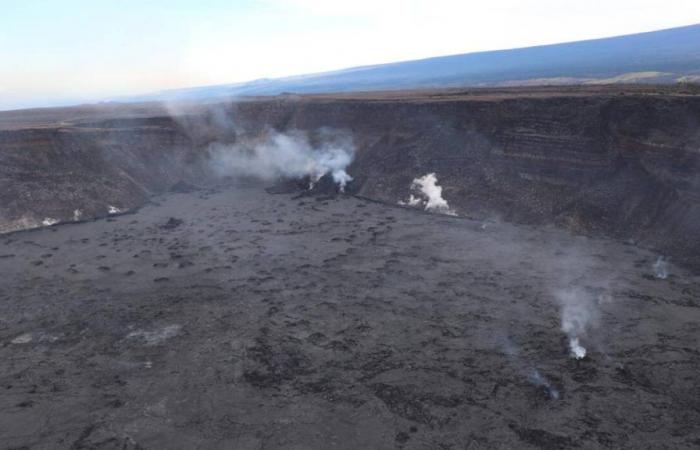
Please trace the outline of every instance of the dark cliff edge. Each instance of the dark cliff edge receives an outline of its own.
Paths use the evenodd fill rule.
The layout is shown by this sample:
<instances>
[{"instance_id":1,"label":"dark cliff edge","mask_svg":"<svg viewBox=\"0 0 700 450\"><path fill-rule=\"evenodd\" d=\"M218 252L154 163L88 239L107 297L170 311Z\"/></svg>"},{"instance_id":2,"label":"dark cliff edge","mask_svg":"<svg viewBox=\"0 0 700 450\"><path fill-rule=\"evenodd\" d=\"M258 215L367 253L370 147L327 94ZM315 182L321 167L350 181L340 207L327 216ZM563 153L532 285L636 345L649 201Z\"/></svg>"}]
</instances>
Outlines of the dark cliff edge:
<instances>
[{"instance_id":1,"label":"dark cliff edge","mask_svg":"<svg viewBox=\"0 0 700 450\"><path fill-rule=\"evenodd\" d=\"M150 194L164 191L181 182L202 185L213 179L208 162L207 144L216 141L232 142L241 128L253 133L268 126L281 130L333 127L352 131L358 150L350 169L358 195L394 204L408 196L411 179L434 171L449 203L461 215L541 226L557 225L582 234L603 236L633 242L671 257L675 262L700 271L700 127L700 94L691 87L629 87L523 88L294 96L248 99L224 103L182 105L177 111L157 105L109 105L0 113L0 232L39 225L44 218L71 221L77 209L87 217L107 214L110 205L122 209L141 205Z\"/></svg>"}]
</instances>

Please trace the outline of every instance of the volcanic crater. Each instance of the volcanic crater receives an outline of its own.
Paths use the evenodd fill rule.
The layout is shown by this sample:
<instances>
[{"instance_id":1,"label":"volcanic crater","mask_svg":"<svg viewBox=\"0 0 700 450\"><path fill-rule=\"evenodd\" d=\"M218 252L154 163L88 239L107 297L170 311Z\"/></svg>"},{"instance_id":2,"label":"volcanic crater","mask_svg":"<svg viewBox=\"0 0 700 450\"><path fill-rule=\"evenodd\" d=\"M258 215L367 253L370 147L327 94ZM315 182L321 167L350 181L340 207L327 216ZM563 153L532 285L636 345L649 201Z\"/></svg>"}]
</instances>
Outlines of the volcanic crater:
<instances>
[{"instance_id":1,"label":"volcanic crater","mask_svg":"<svg viewBox=\"0 0 700 450\"><path fill-rule=\"evenodd\" d=\"M483 89L264 97L210 103L103 105L0 113L0 355L0 434L3 448L252 448L691 448L700 445L700 240L700 96L691 87L591 87ZM234 146L298 132L315 148L325 130L338 130L352 139L353 157L346 170L353 179L341 193L334 177L274 180L221 174L212 163L212 146ZM432 173L453 216L406 204L414 181Z\"/></svg>"}]
</instances>

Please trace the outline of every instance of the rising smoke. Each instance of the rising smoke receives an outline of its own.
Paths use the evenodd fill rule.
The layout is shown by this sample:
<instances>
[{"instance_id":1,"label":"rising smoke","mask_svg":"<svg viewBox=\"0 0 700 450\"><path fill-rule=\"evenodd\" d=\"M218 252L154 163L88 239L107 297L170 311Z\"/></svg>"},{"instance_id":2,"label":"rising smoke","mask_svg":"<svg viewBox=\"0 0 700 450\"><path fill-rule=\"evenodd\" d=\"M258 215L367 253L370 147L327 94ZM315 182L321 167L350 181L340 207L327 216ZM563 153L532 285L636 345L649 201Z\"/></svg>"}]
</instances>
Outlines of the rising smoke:
<instances>
[{"instance_id":1,"label":"rising smoke","mask_svg":"<svg viewBox=\"0 0 700 450\"><path fill-rule=\"evenodd\" d=\"M236 143L228 145L219 143L211 144L209 150L215 171L221 175L254 177L265 180L274 180L282 178L291 178L300 179L306 177L310 178L310 188L325 175L330 174L342 193L348 183L354 179L345 171L353 160L355 147L349 134L335 130L322 129L316 131L311 138L306 132L297 130L286 133L269 130L260 137L249 139L239 139Z\"/></svg>"},{"instance_id":2,"label":"rising smoke","mask_svg":"<svg viewBox=\"0 0 700 450\"><path fill-rule=\"evenodd\" d=\"M659 256L656 261L653 265L654 274L656 278L662 279L666 279L668 276L668 264L666 260L663 256Z\"/></svg>"},{"instance_id":3,"label":"rising smoke","mask_svg":"<svg viewBox=\"0 0 700 450\"><path fill-rule=\"evenodd\" d=\"M411 185L411 189L415 192L417 196L411 194L407 202L399 201L399 204L417 207L422 206L428 211L451 215L457 215L449 206L448 203L442 196L442 187L437 184L437 178L435 173L430 173L421 177L414 179Z\"/></svg>"},{"instance_id":4,"label":"rising smoke","mask_svg":"<svg viewBox=\"0 0 700 450\"><path fill-rule=\"evenodd\" d=\"M550 398L557 400L560 396L559 391L555 388L553 386L547 378L542 375L538 370L533 368L530 373L529 376L530 381L536 386L541 387L547 392Z\"/></svg>"},{"instance_id":5,"label":"rising smoke","mask_svg":"<svg viewBox=\"0 0 700 450\"><path fill-rule=\"evenodd\" d=\"M58 221L60 220L53 218L48 217L43 219L42 224L44 226L51 226L56 224L60 222Z\"/></svg>"},{"instance_id":6,"label":"rising smoke","mask_svg":"<svg viewBox=\"0 0 700 450\"><path fill-rule=\"evenodd\" d=\"M599 311L598 306L599 300L592 294L580 288L570 288L570 289L558 291L556 296L561 308L561 329L568 336L571 356L577 359L581 359L585 357L587 352L586 348L581 344L581 340L586 337L587 333L598 326L599 320Z\"/></svg>"},{"instance_id":7,"label":"rising smoke","mask_svg":"<svg viewBox=\"0 0 700 450\"><path fill-rule=\"evenodd\" d=\"M500 343L507 357L518 371L525 375L529 382L538 387L542 388L551 399L557 400L560 396L559 392L546 377L541 374L539 370L526 361L521 357L519 349L511 339L507 338Z\"/></svg>"}]
</instances>

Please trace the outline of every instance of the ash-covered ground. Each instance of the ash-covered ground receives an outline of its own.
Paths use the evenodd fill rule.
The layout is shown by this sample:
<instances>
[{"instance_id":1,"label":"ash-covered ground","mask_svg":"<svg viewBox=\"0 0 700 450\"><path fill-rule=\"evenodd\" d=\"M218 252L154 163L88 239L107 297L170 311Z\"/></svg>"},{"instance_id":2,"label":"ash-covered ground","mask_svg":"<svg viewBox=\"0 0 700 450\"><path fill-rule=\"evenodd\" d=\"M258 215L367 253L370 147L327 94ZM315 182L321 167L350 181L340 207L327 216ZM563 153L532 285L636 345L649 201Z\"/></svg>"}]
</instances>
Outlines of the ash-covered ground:
<instances>
[{"instance_id":1,"label":"ash-covered ground","mask_svg":"<svg viewBox=\"0 0 700 450\"><path fill-rule=\"evenodd\" d=\"M0 239L0 440L1 448L146 449L345 449L610 448L690 448L700 446L700 278L670 264L666 280L655 276L657 255L626 243L575 236L556 229L527 227L427 213L348 197L297 197L293 194L270 194L260 187L224 187L213 190L163 195L133 214L6 235ZM574 358L569 347L573 337L587 350L585 359Z\"/></svg>"}]
</instances>

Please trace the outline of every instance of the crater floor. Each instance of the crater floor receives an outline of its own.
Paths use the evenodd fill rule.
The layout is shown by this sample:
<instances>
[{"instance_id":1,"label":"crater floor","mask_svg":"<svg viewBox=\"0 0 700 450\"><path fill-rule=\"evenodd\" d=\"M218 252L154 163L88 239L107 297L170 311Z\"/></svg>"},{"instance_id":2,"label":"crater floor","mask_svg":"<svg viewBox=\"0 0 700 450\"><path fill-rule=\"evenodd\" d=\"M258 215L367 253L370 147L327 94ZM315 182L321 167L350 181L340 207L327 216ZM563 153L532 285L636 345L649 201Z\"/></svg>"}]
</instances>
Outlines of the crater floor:
<instances>
[{"instance_id":1,"label":"crater floor","mask_svg":"<svg viewBox=\"0 0 700 450\"><path fill-rule=\"evenodd\" d=\"M62 225L0 237L0 437L1 448L194 449L463 448L686 448L700 446L700 278L671 265L668 279L654 278L652 266L658 256L629 244L572 235L557 229L539 229L430 214L349 197L319 198L269 194L259 187L223 187L212 190L160 196L137 212L89 222ZM585 360L572 359L561 325L562 297L581 296L592 321L581 342L589 351Z\"/></svg>"}]
</instances>

